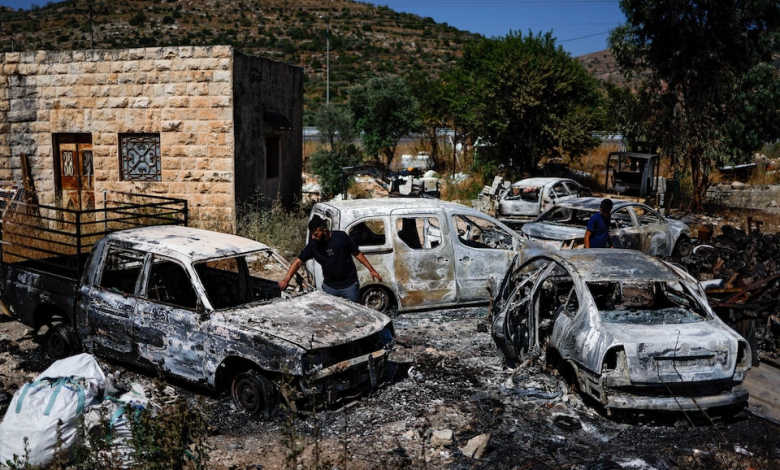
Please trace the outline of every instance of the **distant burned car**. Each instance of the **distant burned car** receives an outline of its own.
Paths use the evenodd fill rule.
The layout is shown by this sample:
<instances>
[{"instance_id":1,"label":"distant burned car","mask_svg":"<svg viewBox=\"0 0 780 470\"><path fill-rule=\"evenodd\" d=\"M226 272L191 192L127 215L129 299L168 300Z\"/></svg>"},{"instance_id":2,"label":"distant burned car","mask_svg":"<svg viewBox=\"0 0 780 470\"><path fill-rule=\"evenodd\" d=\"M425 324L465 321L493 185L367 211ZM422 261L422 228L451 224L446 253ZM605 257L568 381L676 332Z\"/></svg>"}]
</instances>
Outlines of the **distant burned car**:
<instances>
[{"instance_id":1,"label":"distant burned car","mask_svg":"<svg viewBox=\"0 0 780 470\"><path fill-rule=\"evenodd\" d=\"M553 177L534 177L521 180L514 183L500 195L496 209L496 217L505 224L512 226L532 221L540 214L554 204L585 195L590 195L591 191L572 179Z\"/></svg>"},{"instance_id":2,"label":"distant burned car","mask_svg":"<svg viewBox=\"0 0 780 470\"><path fill-rule=\"evenodd\" d=\"M692 248L690 228L682 222L666 218L648 206L637 202L615 200L611 216L610 236L614 247L638 250L654 256L688 256ZM531 223L523 225L522 232L532 239L543 242L555 248L577 248L584 247L584 237L588 221L592 215L598 212L602 198L591 197L573 199L556 204L543 213Z\"/></svg>"},{"instance_id":3,"label":"distant burned car","mask_svg":"<svg viewBox=\"0 0 780 470\"><path fill-rule=\"evenodd\" d=\"M528 357L544 357L546 364L556 368L583 393L595 399L607 409L693 410L742 404L748 399L748 393L741 385L751 363L751 352L748 342L723 323L709 307L703 289L694 278L671 264L635 251L591 249L587 250L564 250L532 257L511 267L497 292L491 309L492 335L501 355L510 364Z\"/></svg>"}]
</instances>

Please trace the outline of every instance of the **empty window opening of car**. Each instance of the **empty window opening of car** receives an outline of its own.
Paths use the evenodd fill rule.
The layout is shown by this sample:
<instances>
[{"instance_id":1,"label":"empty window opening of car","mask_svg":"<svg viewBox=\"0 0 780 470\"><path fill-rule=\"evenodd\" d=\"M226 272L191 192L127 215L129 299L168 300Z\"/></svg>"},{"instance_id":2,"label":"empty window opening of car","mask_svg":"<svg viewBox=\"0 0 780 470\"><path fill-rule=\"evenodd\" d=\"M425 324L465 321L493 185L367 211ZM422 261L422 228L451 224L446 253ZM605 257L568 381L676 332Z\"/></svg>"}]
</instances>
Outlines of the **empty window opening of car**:
<instances>
[{"instance_id":1,"label":"empty window opening of car","mask_svg":"<svg viewBox=\"0 0 780 470\"><path fill-rule=\"evenodd\" d=\"M251 302L268 301L282 296L277 283L284 278L287 268L286 264L271 251L262 251L240 256L215 259L194 264L194 267L206 291L207 298L213 307L218 310L237 307ZM295 291L301 289L303 281L302 276L295 276L288 287L288 291Z\"/></svg>"},{"instance_id":2,"label":"empty window opening of car","mask_svg":"<svg viewBox=\"0 0 780 470\"><path fill-rule=\"evenodd\" d=\"M452 216L452 222L458 235L458 240L464 245L474 248L487 248L509 250L513 249L513 240L511 234L491 221L477 216L467 216L461 214Z\"/></svg>"},{"instance_id":3,"label":"empty window opening of car","mask_svg":"<svg viewBox=\"0 0 780 470\"><path fill-rule=\"evenodd\" d=\"M542 187L529 187L513 186L511 190L506 195L503 199L510 200L523 200L535 202L539 200Z\"/></svg>"},{"instance_id":4,"label":"empty window opening of car","mask_svg":"<svg viewBox=\"0 0 780 470\"><path fill-rule=\"evenodd\" d=\"M690 291L680 283L660 281L634 281L628 282L597 281L586 283L604 321L615 323L648 324L677 324L701 322L706 320L707 316L706 311Z\"/></svg>"},{"instance_id":5,"label":"empty window opening of car","mask_svg":"<svg viewBox=\"0 0 780 470\"><path fill-rule=\"evenodd\" d=\"M397 219L396 226L399 239L409 248L416 250L425 250L437 248L441 243L442 238L440 226L438 220L432 217L407 217Z\"/></svg>"},{"instance_id":6,"label":"empty window opening of car","mask_svg":"<svg viewBox=\"0 0 780 470\"><path fill-rule=\"evenodd\" d=\"M348 230L348 234L358 247L373 246L382 246L386 244L385 227L383 219L370 219L359 222Z\"/></svg>"}]
</instances>

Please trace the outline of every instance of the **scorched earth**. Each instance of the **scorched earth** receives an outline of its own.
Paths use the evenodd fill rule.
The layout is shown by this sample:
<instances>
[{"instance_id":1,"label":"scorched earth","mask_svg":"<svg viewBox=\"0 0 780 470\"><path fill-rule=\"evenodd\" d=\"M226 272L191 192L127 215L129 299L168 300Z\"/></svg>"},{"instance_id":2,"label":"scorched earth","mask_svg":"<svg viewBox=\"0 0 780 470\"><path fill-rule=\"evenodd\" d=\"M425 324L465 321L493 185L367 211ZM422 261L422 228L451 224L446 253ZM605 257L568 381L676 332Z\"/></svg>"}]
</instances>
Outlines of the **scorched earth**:
<instances>
[{"instance_id":1,"label":"scorched earth","mask_svg":"<svg viewBox=\"0 0 780 470\"><path fill-rule=\"evenodd\" d=\"M487 307L400 314L394 318L398 340L381 388L339 408L292 416L281 411L269 418L252 417L236 409L230 396L212 397L178 383L171 383L164 392L184 396L194 404L206 401L211 426L209 467L218 470L317 468L368 469L631 469L780 469L780 426L744 411L737 413L638 413L611 417L569 389L559 377L541 369L541 364L525 362L513 370L503 366L486 323ZM0 325L0 402L6 406L11 394L51 364L26 327L4 317ZM121 384L137 382L152 389L153 376L101 361L104 371L118 377Z\"/></svg>"}]
</instances>

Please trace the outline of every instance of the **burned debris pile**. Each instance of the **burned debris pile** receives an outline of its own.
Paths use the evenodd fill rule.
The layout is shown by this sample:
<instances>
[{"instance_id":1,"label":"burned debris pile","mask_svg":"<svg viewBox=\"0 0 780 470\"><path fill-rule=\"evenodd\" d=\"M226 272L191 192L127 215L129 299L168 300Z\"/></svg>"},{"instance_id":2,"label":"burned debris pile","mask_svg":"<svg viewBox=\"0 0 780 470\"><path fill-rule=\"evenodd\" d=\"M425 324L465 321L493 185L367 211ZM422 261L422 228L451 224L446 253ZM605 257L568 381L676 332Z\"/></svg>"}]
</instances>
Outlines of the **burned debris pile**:
<instances>
[{"instance_id":1,"label":"burned debris pile","mask_svg":"<svg viewBox=\"0 0 780 470\"><path fill-rule=\"evenodd\" d=\"M780 232L773 234L763 233L751 225L749 233L741 228L725 224L721 229L721 234L704 241L694 248L690 256L682 258L682 262L690 273L704 284L710 304L720 317L741 333L764 353L774 356L778 355L780 344L776 338L780 338L780 251ZM756 335L765 341L756 343Z\"/></svg>"}]
</instances>

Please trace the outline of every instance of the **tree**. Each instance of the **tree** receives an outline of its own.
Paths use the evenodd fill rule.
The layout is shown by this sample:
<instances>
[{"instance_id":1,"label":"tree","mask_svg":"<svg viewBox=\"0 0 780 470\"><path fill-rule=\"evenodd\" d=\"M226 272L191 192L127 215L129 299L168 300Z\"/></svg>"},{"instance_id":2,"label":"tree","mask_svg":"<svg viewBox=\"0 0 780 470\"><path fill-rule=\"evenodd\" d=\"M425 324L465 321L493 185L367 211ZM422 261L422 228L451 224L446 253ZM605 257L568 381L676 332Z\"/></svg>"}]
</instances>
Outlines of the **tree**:
<instances>
[{"instance_id":1,"label":"tree","mask_svg":"<svg viewBox=\"0 0 780 470\"><path fill-rule=\"evenodd\" d=\"M612 31L609 40L610 48L627 77L636 79L638 103L645 111L645 116L634 116L642 121L651 140L658 142L662 152L679 170L689 168L694 191L692 203L695 210L701 210L712 164L745 162L765 142L780 137L780 84L777 71L770 65L771 55L780 38L780 4L775 0L622 0L620 5L627 18L626 24Z\"/></svg>"},{"instance_id":2,"label":"tree","mask_svg":"<svg viewBox=\"0 0 780 470\"><path fill-rule=\"evenodd\" d=\"M322 106L315 118L315 124L319 131L321 147L314 154L311 158L311 171L319 176L322 195L328 199L342 192L342 168L361 164L363 156L356 144L358 134L352 114L348 109L331 105Z\"/></svg>"},{"instance_id":3,"label":"tree","mask_svg":"<svg viewBox=\"0 0 780 470\"><path fill-rule=\"evenodd\" d=\"M408 84L412 92L418 101L419 107L421 126L431 148L431 156L438 170L440 158L439 138L441 130L452 127L450 113L444 85L442 81L423 72L411 73L407 80Z\"/></svg>"},{"instance_id":4,"label":"tree","mask_svg":"<svg viewBox=\"0 0 780 470\"><path fill-rule=\"evenodd\" d=\"M395 76L386 76L369 79L365 85L359 85L350 89L350 108L356 119L357 128L363 133L363 146L366 154L372 157L377 164L381 166L379 155L385 156L384 170L390 167L399 141L402 137L420 129L418 103L412 94L403 78Z\"/></svg>"},{"instance_id":5,"label":"tree","mask_svg":"<svg viewBox=\"0 0 780 470\"><path fill-rule=\"evenodd\" d=\"M597 81L560 46L556 45L551 33L524 36L511 32L506 37L480 40L467 44L463 56L452 76L460 93L451 105L473 138L484 142L478 157L483 165L504 165L514 174L531 173L543 158L567 155L577 157L599 144L591 132L600 128L602 119L601 98Z\"/></svg>"}]
</instances>

